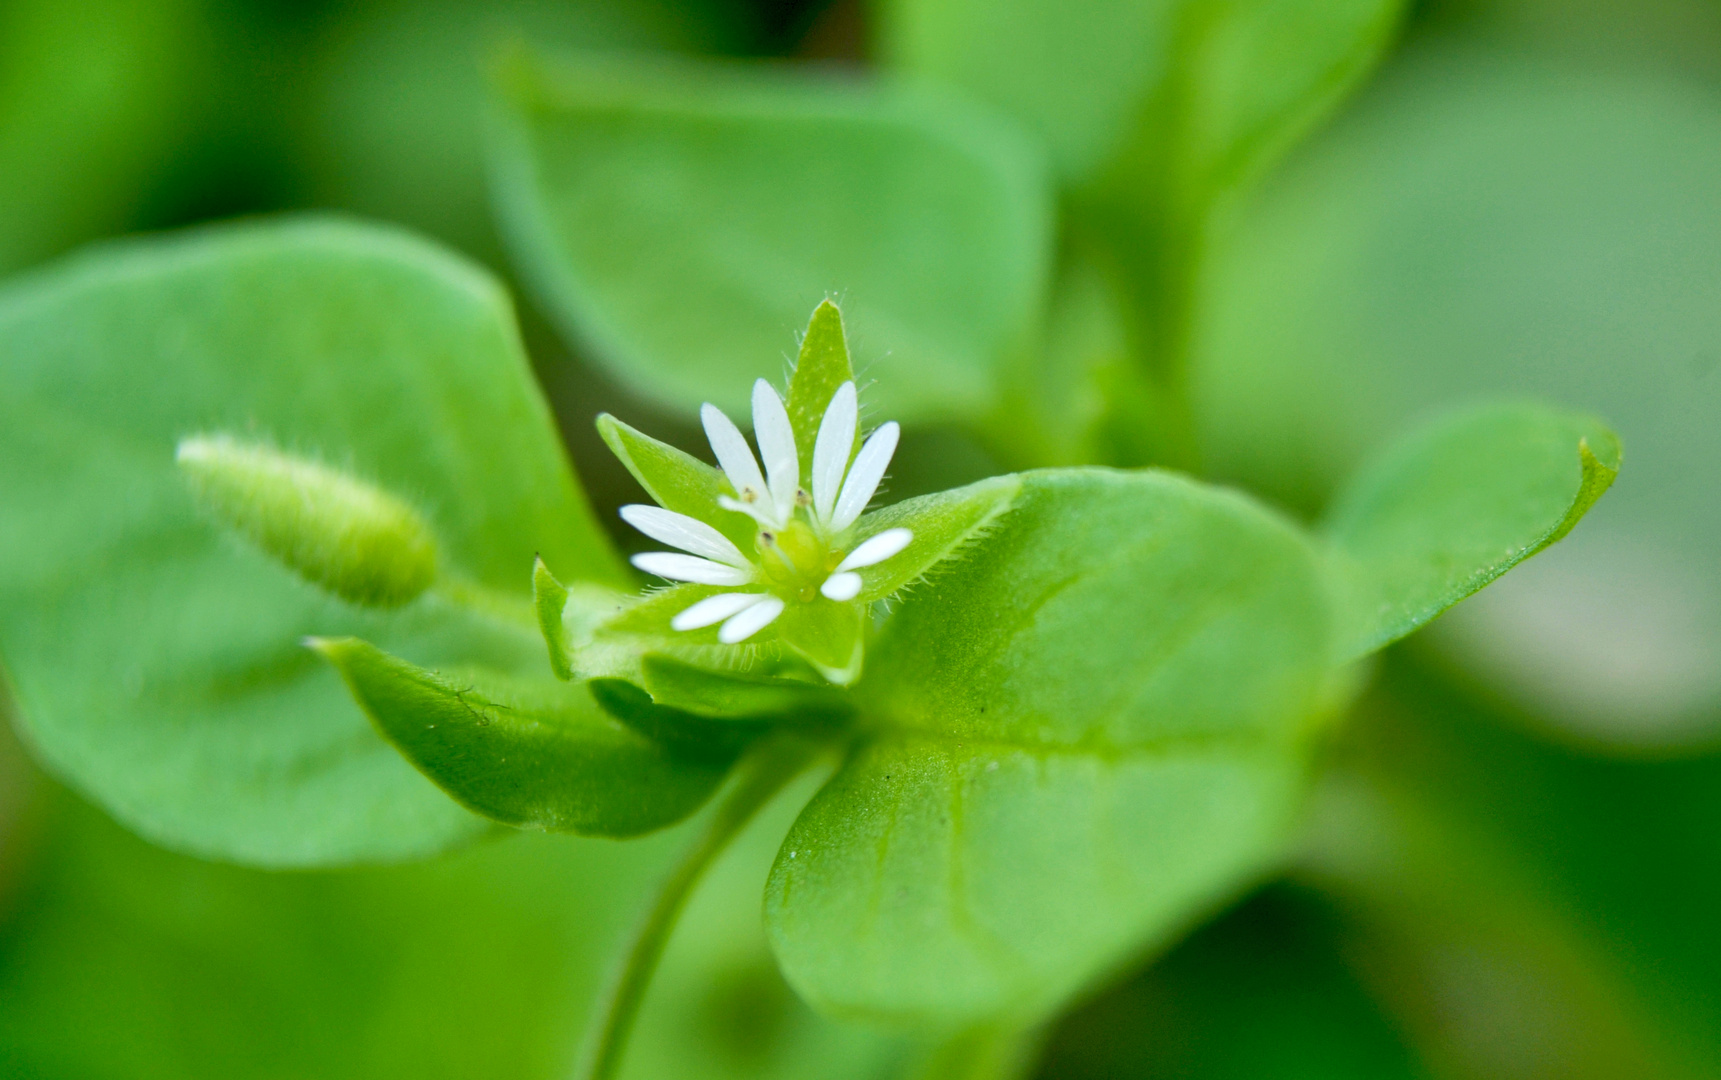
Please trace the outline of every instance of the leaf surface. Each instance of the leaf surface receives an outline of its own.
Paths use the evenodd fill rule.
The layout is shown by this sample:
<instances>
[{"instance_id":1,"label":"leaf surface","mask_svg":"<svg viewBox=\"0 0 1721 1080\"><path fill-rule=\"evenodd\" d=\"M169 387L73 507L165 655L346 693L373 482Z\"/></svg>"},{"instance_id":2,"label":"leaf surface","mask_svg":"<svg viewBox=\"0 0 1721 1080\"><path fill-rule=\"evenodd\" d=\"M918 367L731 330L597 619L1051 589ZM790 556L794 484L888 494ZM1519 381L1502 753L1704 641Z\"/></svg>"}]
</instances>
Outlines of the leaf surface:
<instances>
[{"instance_id":1,"label":"leaf surface","mask_svg":"<svg viewBox=\"0 0 1721 1080\"><path fill-rule=\"evenodd\" d=\"M265 865L316 865L423 856L488 828L443 797L374 732L335 675L299 644L309 634L361 636L422 665L465 663L543 671L544 653L531 624L530 590L534 551L564 577L626 582L585 507L524 359L506 297L491 279L436 249L393 231L328 220L288 220L116 245L84 254L15 284L0 296L0 650L16 689L26 736L50 768L146 837L186 851ZM226 431L336 465L409 503L431 524L445 565L491 613L477 614L434 593L389 614L348 607L226 531L198 508L174 461L174 445L188 433Z\"/></svg>"},{"instance_id":2,"label":"leaf surface","mask_svg":"<svg viewBox=\"0 0 1721 1080\"><path fill-rule=\"evenodd\" d=\"M317 640L316 647L339 671L376 726L400 752L461 805L507 825L623 838L656 830L690 815L720 783L736 750L705 745L698 754L686 740L674 748L608 716L587 683L566 684L546 678L516 679L480 671L440 674L420 669L355 638Z\"/></svg>"},{"instance_id":3,"label":"leaf surface","mask_svg":"<svg viewBox=\"0 0 1721 1080\"><path fill-rule=\"evenodd\" d=\"M867 736L786 837L767 888L767 915L775 947L791 982L816 1005L839 1013L956 1025L1003 1014L1036 1016L1133 952L1161 940L1245 882L1272 858L1302 785L1301 740L1329 663L1329 600L1310 547L1299 533L1246 500L1172 476L1088 469L1025 474L1013 512L952 573L906 599L879 640L859 693Z\"/></svg>"},{"instance_id":4,"label":"leaf surface","mask_svg":"<svg viewBox=\"0 0 1721 1080\"><path fill-rule=\"evenodd\" d=\"M1364 468L1337 498L1326 525L1353 593L1345 634L1344 656L1361 656L1406 635L1568 533L1612 483L1621 463L1620 439L1597 420L1533 405L1500 404L1458 411L1405 438Z\"/></svg>"},{"instance_id":5,"label":"leaf surface","mask_svg":"<svg viewBox=\"0 0 1721 1080\"><path fill-rule=\"evenodd\" d=\"M1035 329L1049 248L1052 203L1037 153L1008 126L933 93L731 66L589 58L553 62L521 56L508 68L494 161L499 207L514 251L550 312L621 380L657 400L692 411L707 400L742 416L754 378L778 374L787 336L833 290L853 297L843 315L874 385L868 400L881 416L903 421L972 416L994 405L998 365L1028 346Z\"/></svg>"}]
</instances>

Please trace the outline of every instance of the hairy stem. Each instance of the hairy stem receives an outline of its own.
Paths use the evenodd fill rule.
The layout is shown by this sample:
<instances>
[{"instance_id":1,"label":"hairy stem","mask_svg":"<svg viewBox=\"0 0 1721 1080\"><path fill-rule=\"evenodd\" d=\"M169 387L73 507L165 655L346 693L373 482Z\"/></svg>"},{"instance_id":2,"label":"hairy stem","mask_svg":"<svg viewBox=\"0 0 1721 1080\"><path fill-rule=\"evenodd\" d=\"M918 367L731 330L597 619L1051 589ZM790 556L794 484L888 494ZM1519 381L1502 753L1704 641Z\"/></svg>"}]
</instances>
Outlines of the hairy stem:
<instances>
[{"instance_id":1,"label":"hairy stem","mask_svg":"<svg viewBox=\"0 0 1721 1080\"><path fill-rule=\"evenodd\" d=\"M619 1072L627 1042L645 994L682 909L702 875L754 815L810 762L818 746L796 735L769 736L747 754L736 767L727 791L703 828L660 885L648 911L629 942L618 974L598 1003L575 1076L575 1080L612 1080Z\"/></svg>"}]
</instances>

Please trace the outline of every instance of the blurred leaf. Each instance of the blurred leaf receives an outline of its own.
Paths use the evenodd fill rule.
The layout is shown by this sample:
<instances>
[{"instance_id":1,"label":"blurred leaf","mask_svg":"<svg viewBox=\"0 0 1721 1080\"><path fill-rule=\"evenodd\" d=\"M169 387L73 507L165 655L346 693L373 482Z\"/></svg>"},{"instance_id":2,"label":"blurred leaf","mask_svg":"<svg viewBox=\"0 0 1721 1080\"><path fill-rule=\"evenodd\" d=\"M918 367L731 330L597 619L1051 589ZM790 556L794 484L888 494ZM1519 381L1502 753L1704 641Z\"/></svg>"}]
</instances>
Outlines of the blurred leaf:
<instances>
[{"instance_id":1,"label":"blurred leaf","mask_svg":"<svg viewBox=\"0 0 1721 1080\"><path fill-rule=\"evenodd\" d=\"M1021 0L998 6L971 0L891 0L885 5L884 48L901 68L962 85L1021 119L1050 145L1062 175L1077 186L1095 181L1127 158L1130 178L1140 183L1147 169L1162 175L1155 192L1180 204L1227 185L1299 135L1370 68L1383 51L1402 6L1395 0L1110 0L1084 8L1079 17L1053 0Z\"/></svg>"},{"instance_id":2,"label":"blurred leaf","mask_svg":"<svg viewBox=\"0 0 1721 1080\"><path fill-rule=\"evenodd\" d=\"M1148 1080L1167 1076L1188 1080L1416 1080L1427 1075L1403 1043L1393 1023L1361 985L1345 958L1346 935L1339 916L1309 890L1274 885L1200 930L1146 970L1082 1006L1060 1021L1052 1036L1039 1075L1058 1080Z\"/></svg>"},{"instance_id":3,"label":"blurred leaf","mask_svg":"<svg viewBox=\"0 0 1721 1080\"><path fill-rule=\"evenodd\" d=\"M1076 470L1024 474L1022 493L1003 525L935 589L909 596L882 635L859 693L868 721L865 739L799 818L782 846L767 891L767 922L789 981L818 1006L835 1013L955 1024L1007 1013L1033 1018L1136 950L1158 943L1239 886L1274 856L1302 783L1301 741L1329 660L1327 599L1310 548L1299 534L1246 500L1166 474Z\"/></svg>"},{"instance_id":4,"label":"blurred leaf","mask_svg":"<svg viewBox=\"0 0 1721 1080\"><path fill-rule=\"evenodd\" d=\"M1295 505L1314 508L1366 453L1430 411L1488 396L1539 397L1607 417L1631 448L1632 472L1570 538L1443 618L1423 639L1555 730L1613 748L1705 744L1721 727L1721 499L1693 495L1721 489L1721 245L1721 133L1721 108L1711 83L1678 79L1665 68L1587 67L1456 36L1426 41L1271 187L1216 265L1198 372L1207 458L1216 471Z\"/></svg>"},{"instance_id":5,"label":"blurred leaf","mask_svg":"<svg viewBox=\"0 0 1721 1080\"><path fill-rule=\"evenodd\" d=\"M299 142L292 160L306 172L307 195L315 204L336 206L409 224L497 264L502 259L486 191L481 133L486 95L483 65L498 46L514 39L561 46L724 51L744 47L755 32L742 4L712 0L369 0L340 6L318 39L304 90L292 104Z\"/></svg>"},{"instance_id":6,"label":"blurred leaf","mask_svg":"<svg viewBox=\"0 0 1721 1080\"><path fill-rule=\"evenodd\" d=\"M1347 917L1345 953L1437 1073L1458 1080L1509 1077L1715 1077L1721 1054L1721 938L1710 915L1721 898L1721 845L1713 824L1721 808L1718 760L1658 764L1598 761L1538 743L1406 661L1402 653L1388 653L1382 677L1321 791L1303 876L1338 898Z\"/></svg>"},{"instance_id":7,"label":"blurred leaf","mask_svg":"<svg viewBox=\"0 0 1721 1080\"><path fill-rule=\"evenodd\" d=\"M480 670L440 675L417 668L356 639L317 639L314 647L335 666L379 730L410 761L462 806L508 825L601 836L628 837L656 830L687 817L712 793L734 758L735 746L695 756L618 723L604 713L587 684L509 678Z\"/></svg>"},{"instance_id":8,"label":"blurred leaf","mask_svg":"<svg viewBox=\"0 0 1721 1080\"><path fill-rule=\"evenodd\" d=\"M212 80L205 7L196 0L12 0L0 6L0 273L9 272L98 236L137 227L139 216L185 157L205 108L198 89Z\"/></svg>"},{"instance_id":9,"label":"blurred leaf","mask_svg":"<svg viewBox=\"0 0 1721 1080\"><path fill-rule=\"evenodd\" d=\"M1426 426L1389 448L1350 482L1329 511L1327 529L1356 593L1342 656L1361 656L1408 634L1566 534L1615 480L1622 458L1618 437L1595 420L1533 405L1495 405L1461 412Z\"/></svg>"},{"instance_id":10,"label":"blurred leaf","mask_svg":"<svg viewBox=\"0 0 1721 1080\"><path fill-rule=\"evenodd\" d=\"M372 731L335 676L298 643L308 633L361 635L421 664L466 663L542 672L544 657L530 618L529 585L534 550L565 574L621 582L620 570L583 504L518 345L507 300L492 281L435 249L394 232L335 222L299 221L225 229L102 249L15 284L0 305L0 651L13 678L27 737L48 765L146 836L184 850L267 865L304 865L422 856L487 828L427 784ZM491 612L482 616L433 594L388 616L345 607L249 546L235 543L199 512L172 458L180 437L210 428L249 434L354 470L411 499L428 516L447 561Z\"/></svg>"},{"instance_id":11,"label":"blurred leaf","mask_svg":"<svg viewBox=\"0 0 1721 1080\"><path fill-rule=\"evenodd\" d=\"M656 399L690 411L706 400L736 412L755 378L776 372L785 332L800 327L807 311L836 289L853 297L844 310L880 415L904 421L978 417L996 404L998 369L1030 345L1038 320L1049 243L1051 202L1035 152L1008 128L939 96L778 70L590 57L551 63L521 52L508 64L494 163L499 208L515 254L550 312L622 382Z\"/></svg>"},{"instance_id":12,"label":"blurred leaf","mask_svg":"<svg viewBox=\"0 0 1721 1080\"><path fill-rule=\"evenodd\" d=\"M0 1073L10 1077L78 1077L84 1080L265 1080L288 1076L362 1080L395 1075L454 1080L547 1080L565 1075L582 1014L599 987L616 942L679 835L625 844L517 834L411 867L306 874L264 873L195 860L156 849L60 792L50 837L15 920L0 942Z\"/></svg>"}]
</instances>

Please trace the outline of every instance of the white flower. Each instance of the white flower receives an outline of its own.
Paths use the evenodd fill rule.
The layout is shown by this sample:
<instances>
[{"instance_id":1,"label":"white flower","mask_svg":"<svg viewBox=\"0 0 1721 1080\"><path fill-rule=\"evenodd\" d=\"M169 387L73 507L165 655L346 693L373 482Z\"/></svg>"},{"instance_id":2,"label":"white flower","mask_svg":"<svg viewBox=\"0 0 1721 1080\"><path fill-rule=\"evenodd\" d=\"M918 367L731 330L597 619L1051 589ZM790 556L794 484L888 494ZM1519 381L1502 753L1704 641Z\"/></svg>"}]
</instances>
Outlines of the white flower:
<instances>
[{"instance_id":1,"label":"white flower","mask_svg":"<svg viewBox=\"0 0 1721 1080\"><path fill-rule=\"evenodd\" d=\"M722 623L717 637L727 645L742 642L773 622L791 602L812 602L818 595L839 603L855 599L865 584L859 570L884 562L904 550L913 538L908 528L888 528L841 555L841 545L874 496L895 451L901 429L894 421L882 425L853 453L858 423L858 397L853 381L841 384L825 410L811 451L812 493L801 487L801 456L783 400L766 380L760 378L753 388L752 407L758 459L737 426L711 403L701 407L703 425L722 472L736 493L718 497L723 510L747 514L757 525L754 554L746 553L710 523L656 506L623 506L621 516L639 531L680 551L644 553L631 559L637 568L666 579L739 590L710 595L680 612L670 621L674 630L687 631Z\"/></svg>"}]
</instances>

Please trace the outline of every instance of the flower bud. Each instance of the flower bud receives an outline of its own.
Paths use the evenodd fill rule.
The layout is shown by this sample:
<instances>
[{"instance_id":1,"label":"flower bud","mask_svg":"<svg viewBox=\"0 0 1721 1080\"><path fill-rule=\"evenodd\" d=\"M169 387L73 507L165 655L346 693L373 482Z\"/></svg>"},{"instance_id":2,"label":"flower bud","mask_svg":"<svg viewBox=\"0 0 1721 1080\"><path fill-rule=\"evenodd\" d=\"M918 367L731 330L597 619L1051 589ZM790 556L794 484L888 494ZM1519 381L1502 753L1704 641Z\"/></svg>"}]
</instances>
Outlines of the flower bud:
<instances>
[{"instance_id":1,"label":"flower bud","mask_svg":"<svg viewBox=\"0 0 1721 1080\"><path fill-rule=\"evenodd\" d=\"M427 522L409 505L386 492L331 467L223 435L191 436L179 442L176 458L200 504L214 516L307 579L358 605L392 608L409 602L430 586L436 575L436 546Z\"/></svg>"}]
</instances>

